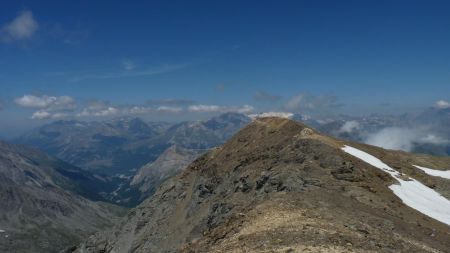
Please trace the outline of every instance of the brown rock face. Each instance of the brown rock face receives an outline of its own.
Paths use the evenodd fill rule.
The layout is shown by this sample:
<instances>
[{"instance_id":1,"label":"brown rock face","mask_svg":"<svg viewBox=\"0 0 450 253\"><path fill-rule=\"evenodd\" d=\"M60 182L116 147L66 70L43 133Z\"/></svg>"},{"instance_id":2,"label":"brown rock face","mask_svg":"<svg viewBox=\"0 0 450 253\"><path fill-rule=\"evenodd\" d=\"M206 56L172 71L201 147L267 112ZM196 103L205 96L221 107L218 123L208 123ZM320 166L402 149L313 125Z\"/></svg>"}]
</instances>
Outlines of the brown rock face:
<instances>
[{"instance_id":1,"label":"brown rock face","mask_svg":"<svg viewBox=\"0 0 450 253\"><path fill-rule=\"evenodd\" d=\"M78 252L322 252L447 252L450 248L450 227L432 219L403 204L387 187L395 182L389 175L341 151L340 147L346 143L319 134L299 123L285 119L273 118L257 119L243 129L222 147L211 151L195 161L186 169L162 185L155 195L130 212L126 218L112 230L92 236L89 240L77 248ZM404 173L413 174L410 162L440 160L432 157L427 158L389 151L364 145L352 144L378 157L388 164L395 159L396 166ZM445 191L444 183L427 178L439 185ZM418 180L426 178L420 173Z\"/></svg>"}]
</instances>

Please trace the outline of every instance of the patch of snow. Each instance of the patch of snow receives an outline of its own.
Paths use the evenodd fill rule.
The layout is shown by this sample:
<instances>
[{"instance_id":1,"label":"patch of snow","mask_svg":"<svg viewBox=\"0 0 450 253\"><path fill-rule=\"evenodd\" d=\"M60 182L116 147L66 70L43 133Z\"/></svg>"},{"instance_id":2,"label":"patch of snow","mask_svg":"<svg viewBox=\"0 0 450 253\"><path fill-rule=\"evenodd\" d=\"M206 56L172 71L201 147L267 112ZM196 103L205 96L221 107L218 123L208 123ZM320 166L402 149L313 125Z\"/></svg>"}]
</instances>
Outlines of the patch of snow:
<instances>
[{"instance_id":1,"label":"patch of snow","mask_svg":"<svg viewBox=\"0 0 450 253\"><path fill-rule=\"evenodd\" d=\"M405 180L400 177L401 173L400 173L384 163L377 158L365 152L355 148L345 145L342 150L366 162L371 165L388 173L400 183L398 184L394 184L389 187L393 192L397 196L407 205L412 208L428 216L448 225L450 225L450 201L432 189L426 186L414 179Z\"/></svg>"},{"instance_id":2,"label":"patch of snow","mask_svg":"<svg viewBox=\"0 0 450 253\"><path fill-rule=\"evenodd\" d=\"M293 113L285 112L263 112L265 113L253 114L248 115L249 117L253 119L265 117L274 117L287 118L291 118L295 115Z\"/></svg>"},{"instance_id":3,"label":"patch of snow","mask_svg":"<svg viewBox=\"0 0 450 253\"><path fill-rule=\"evenodd\" d=\"M450 179L450 170L446 170L446 171L432 169L415 165L412 165L415 167L423 171L427 174L433 176L442 177L440 178Z\"/></svg>"},{"instance_id":4,"label":"patch of snow","mask_svg":"<svg viewBox=\"0 0 450 253\"><path fill-rule=\"evenodd\" d=\"M364 161L369 164L386 172L392 176L397 179L400 175L400 173L393 169L389 166L377 158L365 152L355 148L346 145L341 149L344 151Z\"/></svg>"}]
</instances>

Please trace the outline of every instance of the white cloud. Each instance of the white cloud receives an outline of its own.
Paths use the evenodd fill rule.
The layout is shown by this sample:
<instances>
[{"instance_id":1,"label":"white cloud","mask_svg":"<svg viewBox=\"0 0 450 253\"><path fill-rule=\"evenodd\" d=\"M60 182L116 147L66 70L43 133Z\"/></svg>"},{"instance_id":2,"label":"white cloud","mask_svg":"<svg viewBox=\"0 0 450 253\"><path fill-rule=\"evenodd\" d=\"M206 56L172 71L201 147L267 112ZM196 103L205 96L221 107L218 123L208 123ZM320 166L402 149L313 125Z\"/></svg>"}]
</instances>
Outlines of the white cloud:
<instances>
[{"instance_id":1,"label":"white cloud","mask_svg":"<svg viewBox=\"0 0 450 253\"><path fill-rule=\"evenodd\" d=\"M76 115L79 117L102 117L113 116L118 115L121 111L115 107L109 106L109 107L98 109L100 110L92 110L88 108L84 108L81 112Z\"/></svg>"},{"instance_id":2,"label":"white cloud","mask_svg":"<svg viewBox=\"0 0 450 253\"><path fill-rule=\"evenodd\" d=\"M214 113L235 112L244 114L248 114L254 111L254 107L250 105L236 106L226 106L199 104L191 104L195 102L188 100L176 100L172 99L168 100L151 101L145 104L129 105L116 105L106 101L94 100L88 102L78 110L76 102L72 97L66 96L31 95L27 94L20 97L15 98L14 102L21 107L37 109L31 118L34 119L53 119L65 117L108 117L134 115L141 115L153 113L179 113L183 112L198 113Z\"/></svg>"},{"instance_id":3,"label":"white cloud","mask_svg":"<svg viewBox=\"0 0 450 253\"><path fill-rule=\"evenodd\" d=\"M251 118L256 119L254 118L272 117L288 118L292 118L294 115L293 113L287 112L263 112L265 113L253 114L247 115Z\"/></svg>"},{"instance_id":4,"label":"white cloud","mask_svg":"<svg viewBox=\"0 0 450 253\"><path fill-rule=\"evenodd\" d=\"M442 100L440 100L435 103L435 107L439 109L446 109L450 108L450 103L448 101Z\"/></svg>"},{"instance_id":5,"label":"white cloud","mask_svg":"<svg viewBox=\"0 0 450 253\"><path fill-rule=\"evenodd\" d=\"M42 96L40 97L32 95L24 95L24 96L14 99L15 103L23 107L36 108L44 108L48 106L54 101L55 97Z\"/></svg>"},{"instance_id":6,"label":"white cloud","mask_svg":"<svg viewBox=\"0 0 450 253\"><path fill-rule=\"evenodd\" d=\"M184 110L180 107L164 106L159 106L156 110L156 111L161 112L176 113L178 113Z\"/></svg>"},{"instance_id":7,"label":"white cloud","mask_svg":"<svg viewBox=\"0 0 450 253\"><path fill-rule=\"evenodd\" d=\"M359 122L355 121L348 121L344 123L339 130L339 133L351 133L355 130L356 130L360 127Z\"/></svg>"},{"instance_id":8,"label":"white cloud","mask_svg":"<svg viewBox=\"0 0 450 253\"><path fill-rule=\"evenodd\" d=\"M151 108L150 108L143 106L133 106L129 108L124 108L126 109L122 110L129 114L143 114L147 113L151 111Z\"/></svg>"},{"instance_id":9,"label":"white cloud","mask_svg":"<svg viewBox=\"0 0 450 253\"><path fill-rule=\"evenodd\" d=\"M60 112L54 113L49 112L44 110L41 110L34 112L30 119L40 120L47 119L58 119L63 118L68 116L68 114Z\"/></svg>"},{"instance_id":10,"label":"white cloud","mask_svg":"<svg viewBox=\"0 0 450 253\"><path fill-rule=\"evenodd\" d=\"M61 110L74 109L76 105L75 106L75 101L72 97L66 96L58 96L60 97L43 95L42 96L28 95L24 95L13 100L17 105L28 108L42 109L51 110Z\"/></svg>"},{"instance_id":11,"label":"white cloud","mask_svg":"<svg viewBox=\"0 0 450 253\"><path fill-rule=\"evenodd\" d=\"M425 144L444 145L449 143L449 140L438 136L430 132L425 129L417 129L394 127L387 127L376 133L369 135L365 142L365 143L376 146L382 147L388 149L400 150L407 151L411 151L415 145L420 144Z\"/></svg>"},{"instance_id":12,"label":"white cloud","mask_svg":"<svg viewBox=\"0 0 450 253\"><path fill-rule=\"evenodd\" d=\"M45 111L36 111L31 117L31 119L38 119L38 120L51 118L51 114L49 112Z\"/></svg>"},{"instance_id":13,"label":"white cloud","mask_svg":"<svg viewBox=\"0 0 450 253\"><path fill-rule=\"evenodd\" d=\"M201 105L192 105L188 107L188 110L191 112L218 112L222 110L222 107L221 107L217 105L205 105L199 104Z\"/></svg>"},{"instance_id":14,"label":"white cloud","mask_svg":"<svg viewBox=\"0 0 450 253\"><path fill-rule=\"evenodd\" d=\"M39 27L39 23L35 20L31 11L22 11L19 15L10 22L6 24L1 28L0 33L0 37L2 41L9 42L24 40L29 39L35 34Z\"/></svg>"},{"instance_id":15,"label":"white cloud","mask_svg":"<svg viewBox=\"0 0 450 253\"><path fill-rule=\"evenodd\" d=\"M237 108L235 111L239 113L245 114L253 112L255 108L253 106L249 105L244 105L244 106Z\"/></svg>"},{"instance_id":16,"label":"white cloud","mask_svg":"<svg viewBox=\"0 0 450 253\"><path fill-rule=\"evenodd\" d=\"M69 116L67 112L75 109L76 105L75 101L72 97L66 96L58 96L60 97L43 95L39 96L31 95L26 95L14 99L14 102L21 107L37 109L39 110L32 114L31 119L35 119L39 120L46 119L56 119L63 118Z\"/></svg>"},{"instance_id":17,"label":"white cloud","mask_svg":"<svg viewBox=\"0 0 450 253\"><path fill-rule=\"evenodd\" d=\"M89 105L84 108L80 112L75 115L78 117L107 117L123 115L130 115L145 114L153 111L153 109L149 107L136 105L132 106L118 106L110 105L110 103L102 101L92 101Z\"/></svg>"},{"instance_id":18,"label":"white cloud","mask_svg":"<svg viewBox=\"0 0 450 253\"><path fill-rule=\"evenodd\" d=\"M103 110L101 110L95 113L94 116L109 116L116 115L120 112L117 108L113 107L109 107Z\"/></svg>"},{"instance_id":19,"label":"white cloud","mask_svg":"<svg viewBox=\"0 0 450 253\"><path fill-rule=\"evenodd\" d=\"M254 111L254 107L250 105L236 106L229 106L209 105L200 104L198 105L192 105L188 107L188 111L191 112L202 112L207 113L228 112L234 112L246 114L251 112Z\"/></svg>"}]
</instances>

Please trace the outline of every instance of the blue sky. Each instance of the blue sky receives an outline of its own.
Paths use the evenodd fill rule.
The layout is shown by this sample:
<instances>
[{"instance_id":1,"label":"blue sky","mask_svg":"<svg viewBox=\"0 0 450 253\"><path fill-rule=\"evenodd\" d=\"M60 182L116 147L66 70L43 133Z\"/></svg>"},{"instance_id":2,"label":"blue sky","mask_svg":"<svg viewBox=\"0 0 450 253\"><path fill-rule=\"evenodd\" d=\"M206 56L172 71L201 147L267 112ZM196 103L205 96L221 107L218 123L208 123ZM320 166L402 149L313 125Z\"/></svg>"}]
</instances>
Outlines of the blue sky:
<instances>
[{"instance_id":1,"label":"blue sky","mask_svg":"<svg viewBox=\"0 0 450 253\"><path fill-rule=\"evenodd\" d=\"M257 112L270 110L300 112L314 107L352 114L373 112L396 113L433 105L437 100L450 100L450 2L444 1L22 1L3 2L0 11L0 92L1 110L0 134L5 134L59 118L90 118L137 113L148 114L155 119L182 119L210 113L229 111Z\"/></svg>"}]
</instances>

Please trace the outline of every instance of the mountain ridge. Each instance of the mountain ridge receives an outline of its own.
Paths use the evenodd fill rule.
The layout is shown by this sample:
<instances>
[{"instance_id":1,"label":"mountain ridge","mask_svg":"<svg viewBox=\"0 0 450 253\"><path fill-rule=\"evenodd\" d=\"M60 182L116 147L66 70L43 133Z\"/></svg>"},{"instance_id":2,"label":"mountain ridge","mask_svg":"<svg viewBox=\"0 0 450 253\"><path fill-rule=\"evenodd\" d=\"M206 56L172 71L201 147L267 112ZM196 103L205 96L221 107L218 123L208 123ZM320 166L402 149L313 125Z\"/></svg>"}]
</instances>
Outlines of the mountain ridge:
<instances>
[{"instance_id":1,"label":"mountain ridge","mask_svg":"<svg viewBox=\"0 0 450 253\"><path fill-rule=\"evenodd\" d=\"M351 250L358 252L395 252L404 251L427 252L445 252L450 246L450 227L431 218L404 204L388 187L396 181L386 173L341 150L344 144L354 145L375 155L389 164L395 161L394 168L407 176L419 176L420 181L426 179L439 192L448 196L450 191L441 179L429 177L414 167L410 162L422 164L444 164L448 158L420 157L405 153L384 150L367 145L347 142L323 135L300 123L285 119L273 118L264 118L255 120L222 146L211 151L196 160L184 170L164 183L153 196L134 209L111 231L97 234L78 247L77 252L250 252L301 252L308 250L315 252L339 252Z\"/></svg>"}]
</instances>

